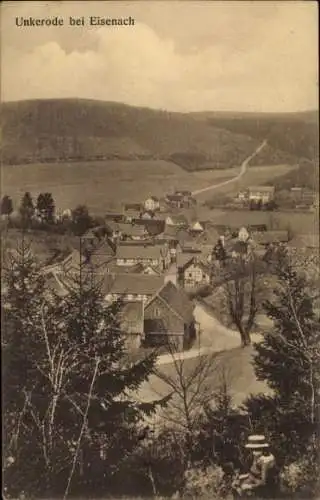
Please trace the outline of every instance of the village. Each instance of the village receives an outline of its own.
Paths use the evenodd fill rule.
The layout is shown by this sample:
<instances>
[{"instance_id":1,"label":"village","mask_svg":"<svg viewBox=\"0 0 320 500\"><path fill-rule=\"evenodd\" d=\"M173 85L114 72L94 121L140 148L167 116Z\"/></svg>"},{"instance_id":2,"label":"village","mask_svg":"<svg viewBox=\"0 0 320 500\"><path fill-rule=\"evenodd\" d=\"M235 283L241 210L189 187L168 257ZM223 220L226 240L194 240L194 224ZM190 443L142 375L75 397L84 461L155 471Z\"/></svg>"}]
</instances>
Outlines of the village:
<instances>
[{"instance_id":1,"label":"village","mask_svg":"<svg viewBox=\"0 0 320 500\"><path fill-rule=\"evenodd\" d=\"M229 258L233 259L253 253L262 260L272 248L282 245L306 253L317 253L318 242L309 235L290 235L288 230L269 229L266 224L258 224L245 227L231 227L217 224L209 220L197 220L196 213L197 201L190 191L176 191L161 199L151 196L142 203L125 203L121 210L105 213L105 224L91 228L82 235L80 249L74 250L64 259L46 266L44 271L49 289L62 296L68 293L68 278L81 269L91 271L99 277L106 304L119 299L123 302L121 326L126 335L126 345L129 351L151 347L165 347L174 341L177 351L189 350L199 338L203 328L199 306L195 315L196 297L219 284L220 267L217 251L221 245ZM274 200L275 189L268 186L255 186L237 195L236 199L265 206ZM215 335L214 330L209 335Z\"/></svg>"}]
</instances>

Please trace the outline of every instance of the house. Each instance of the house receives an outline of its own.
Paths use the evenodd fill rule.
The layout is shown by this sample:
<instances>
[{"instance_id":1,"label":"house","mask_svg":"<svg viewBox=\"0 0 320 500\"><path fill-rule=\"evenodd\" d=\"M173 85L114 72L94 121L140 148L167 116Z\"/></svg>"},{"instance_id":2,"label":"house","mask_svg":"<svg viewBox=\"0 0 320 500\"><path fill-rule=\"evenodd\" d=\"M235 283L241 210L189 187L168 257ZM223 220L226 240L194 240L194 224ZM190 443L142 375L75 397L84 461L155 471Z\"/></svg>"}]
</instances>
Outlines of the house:
<instances>
[{"instance_id":1,"label":"house","mask_svg":"<svg viewBox=\"0 0 320 500\"><path fill-rule=\"evenodd\" d=\"M193 288L209 285L211 280L211 270L209 265L205 263L196 255L191 258L185 265L185 266L179 269L180 278L184 288L188 289Z\"/></svg>"},{"instance_id":2,"label":"house","mask_svg":"<svg viewBox=\"0 0 320 500\"><path fill-rule=\"evenodd\" d=\"M175 208L183 208L185 203L184 198L182 195L173 194L169 194L165 196L165 201L170 207Z\"/></svg>"},{"instance_id":3,"label":"house","mask_svg":"<svg viewBox=\"0 0 320 500\"><path fill-rule=\"evenodd\" d=\"M160 209L160 201L157 197L153 196L152 196L145 200L144 205L144 210L154 212Z\"/></svg>"},{"instance_id":4,"label":"house","mask_svg":"<svg viewBox=\"0 0 320 500\"><path fill-rule=\"evenodd\" d=\"M249 201L258 202L260 201L265 204L268 203L274 199L275 187L273 186L252 186L248 188L248 197Z\"/></svg>"},{"instance_id":5,"label":"house","mask_svg":"<svg viewBox=\"0 0 320 500\"><path fill-rule=\"evenodd\" d=\"M199 245L203 245L208 246L208 245L215 246L218 241L219 237L219 233L216 229L212 227L208 227L202 232L196 235L195 239L195 243Z\"/></svg>"},{"instance_id":6,"label":"house","mask_svg":"<svg viewBox=\"0 0 320 500\"><path fill-rule=\"evenodd\" d=\"M110 239L115 240L121 237L120 224L119 222L116 222L112 220L108 221L107 222L105 225L107 233Z\"/></svg>"},{"instance_id":7,"label":"house","mask_svg":"<svg viewBox=\"0 0 320 500\"><path fill-rule=\"evenodd\" d=\"M204 231L204 226L198 221L191 223L190 226L190 231L194 232L195 233L200 233Z\"/></svg>"},{"instance_id":8,"label":"house","mask_svg":"<svg viewBox=\"0 0 320 500\"><path fill-rule=\"evenodd\" d=\"M143 210L142 204L138 203L126 203L128 204L124 204L124 211L126 212L130 211L139 212Z\"/></svg>"},{"instance_id":9,"label":"house","mask_svg":"<svg viewBox=\"0 0 320 500\"><path fill-rule=\"evenodd\" d=\"M170 215L166 217L165 222L166 226L183 227L187 228L188 226L188 222L185 216L183 215Z\"/></svg>"},{"instance_id":10,"label":"house","mask_svg":"<svg viewBox=\"0 0 320 500\"><path fill-rule=\"evenodd\" d=\"M313 191L309 189L301 187L293 187L290 191L290 195L293 200L296 204L298 206L300 205L305 206L309 206L314 205L316 198L316 193Z\"/></svg>"},{"instance_id":11,"label":"house","mask_svg":"<svg viewBox=\"0 0 320 500\"><path fill-rule=\"evenodd\" d=\"M241 191L238 193L237 200L237 201L244 202L248 200L248 191Z\"/></svg>"},{"instance_id":12,"label":"house","mask_svg":"<svg viewBox=\"0 0 320 500\"><path fill-rule=\"evenodd\" d=\"M135 265L139 263L150 265L161 270L161 271L167 268L170 264L170 255L168 245L156 245L147 244L143 245L119 245L116 252L116 261L118 266L126 266Z\"/></svg>"},{"instance_id":13,"label":"house","mask_svg":"<svg viewBox=\"0 0 320 500\"><path fill-rule=\"evenodd\" d=\"M152 298L164 284L164 276L158 276L154 275L130 273L117 274L111 273L113 274L105 274L103 281L103 291L105 295L105 300L108 302L121 299L125 302L132 302L139 301L145 303Z\"/></svg>"},{"instance_id":14,"label":"house","mask_svg":"<svg viewBox=\"0 0 320 500\"><path fill-rule=\"evenodd\" d=\"M282 230L277 230L279 231L273 230L275 231L268 231L252 233L251 238L252 236L253 241L259 245L268 246L272 244L277 244L286 243L290 240L289 239L288 231Z\"/></svg>"},{"instance_id":15,"label":"house","mask_svg":"<svg viewBox=\"0 0 320 500\"><path fill-rule=\"evenodd\" d=\"M124 335L125 339L125 346L127 350L133 350L138 349L141 345L141 343L144 339L144 306L142 301L133 301L125 303L119 312L119 318L120 328Z\"/></svg>"},{"instance_id":16,"label":"house","mask_svg":"<svg viewBox=\"0 0 320 500\"><path fill-rule=\"evenodd\" d=\"M107 212L104 217L106 221L123 222L125 219L125 217L123 213L119 212Z\"/></svg>"},{"instance_id":17,"label":"house","mask_svg":"<svg viewBox=\"0 0 320 500\"><path fill-rule=\"evenodd\" d=\"M140 219L145 220L150 220L154 219L155 215L154 211L149 210L145 210L140 213Z\"/></svg>"},{"instance_id":18,"label":"house","mask_svg":"<svg viewBox=\"0 0 320 500\"><path fill-rule=\"evenodd\" d=\"M133 222L136 225L141 225L143 226L150 237L154 237L160 234L164 231L165 227L165 222L164 220L154 219L134 219Z\"/></svg>"},{"instance_id":19,"label":"house","mask_svg":"<svg viewBox=\"0 0 320 500\"><path fill-rule=\"evenodd\" d=\"M293 237L289 242L288 247L293 249L299 251L299 253L314 254L319 256L319 234L299 234Z\"/></svg>"},{"instance_id":20,"label":"house","mask_svg":"<svg viewBox=\"0 0 320 500\"><path fill-rule=\"evenodd\" d=\"M144 240L148 238L148 234L144 226L142 225L138 225L130 223L119 223L118 226L121 240L127 240L140 241Z\"/></svg>"},{"instance_id":21,"label":"house","mask_svg":"<svg viewBox=\"0 0 320 500\"><path fill-rule=\"evenodd\" d=\"M161 287L153 297L146 304L144 310L144 334L145 338L144 342L144 346L168 345L168 343L173 343L179 351L190 346L195 337L195 321L193 313L194 306L186 294L183 289L179 289L170 281Z\"/></svg>"},{"instance_id":22,"label":"house","mask_svg":"<svg viewBox=\"0 0 320 500\"><path fill-rule=\"evenodd\" d=\"M102 240L106 237L107 233L107 230L105 226L100 226L98 227L92 228L86 231L81 237L82 243L86 245L93 246L97 245Z\"/></svg>"}]
</instances>

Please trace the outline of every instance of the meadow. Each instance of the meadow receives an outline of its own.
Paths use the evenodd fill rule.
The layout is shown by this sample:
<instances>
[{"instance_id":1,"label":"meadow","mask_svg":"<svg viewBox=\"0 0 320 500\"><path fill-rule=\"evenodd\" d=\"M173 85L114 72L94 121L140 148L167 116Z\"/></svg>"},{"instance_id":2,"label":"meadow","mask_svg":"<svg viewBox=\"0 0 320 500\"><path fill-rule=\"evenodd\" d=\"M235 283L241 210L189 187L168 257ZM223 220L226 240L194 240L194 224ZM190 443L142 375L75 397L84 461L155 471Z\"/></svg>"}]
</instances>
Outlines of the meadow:
<instances>
[{"instance_id":1,"label":"meadow","mask_svg":"<svg viewBox=\"0 0 320 500\"><path fill-rule=\"evenodd\" d=\"M24 192L29 191L34 198L41 192L51 192L59 209L73 208L79 204L86 204L91 212L99 215L111 208L119 207L121 203L142 201L151 195L162 197L166 192L171 192L176 188L190 190L195 190L213 184L222 182L237 175L239 171L239 167L220 170L210 170L195 172L187 172L175 164L161 160L133 161L109 160L111 161L100 161L68 163L33 164L2 166L1 173L2 194L8 194L13 200L16 208ZM250 183L260 183L289 171L293 167L287 166L270 166L266 167L251 167L242 179L220 189L235 192L244 185ZM199 201L207 200L211 196L209 191L200 197Z\"/></svg>"}]
</instances>

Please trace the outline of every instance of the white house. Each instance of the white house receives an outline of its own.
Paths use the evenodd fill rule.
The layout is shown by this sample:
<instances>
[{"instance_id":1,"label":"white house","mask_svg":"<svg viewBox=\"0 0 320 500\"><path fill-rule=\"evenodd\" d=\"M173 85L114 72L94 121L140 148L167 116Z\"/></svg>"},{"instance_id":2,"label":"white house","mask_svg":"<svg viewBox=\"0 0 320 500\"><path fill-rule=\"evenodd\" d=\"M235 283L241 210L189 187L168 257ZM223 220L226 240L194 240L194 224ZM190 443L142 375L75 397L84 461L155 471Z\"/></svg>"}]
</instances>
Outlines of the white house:
<instances>
[{"instance_id":1,"label":"white house","mask_svg":"<svg viewBox=\"0 0 320 500\"><path fill-rule=\"evenodd\" d=\"M160 202L158 198L154 196L150 196L144 203L144 209L147 211L152 211L152 212L156 211L160 209Z\"/></svg>"},{"instance_id":2,"label":"white house","mask_svg":"<svg viewBox=\"0 0 320 500\"><path fill-rule=\"evenodd\" d=\"M190 229L195 232L200 233L204 231L204 227L202 225L199 221L197 221L192 224L191 225Z\"/></svg>"},{"instance_id":3,"label":"white house","mask_svg":"<svg viewBox=\"0 0 320 500\"><path fill-rule=\"evenodd\" d=\"M273 186L252 186L248 188L249 197L249 201L254 201L258 202L260 201L263 203L267 203L274 199L275 187Z\"/></svg>"}]
</instances>

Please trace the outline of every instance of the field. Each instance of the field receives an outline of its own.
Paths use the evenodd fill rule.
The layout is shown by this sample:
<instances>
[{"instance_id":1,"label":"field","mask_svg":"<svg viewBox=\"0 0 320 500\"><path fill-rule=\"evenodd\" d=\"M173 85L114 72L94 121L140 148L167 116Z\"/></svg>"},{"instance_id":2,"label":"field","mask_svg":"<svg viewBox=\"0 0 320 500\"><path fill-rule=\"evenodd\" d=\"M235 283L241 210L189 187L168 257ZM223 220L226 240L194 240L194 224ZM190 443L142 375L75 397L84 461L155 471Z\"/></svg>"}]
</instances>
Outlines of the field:
<instances>
[{"instance_id":1,"label":"field","mask_svg":"<svg viewBox=\"0 0 320 500\"><path fill-rule=\"evenodd\" d=\"M214 209L207 213L209 219L220 225L228 225L232 227L239 227L248 225L265 224L271 230L285 230L289 228L295 233L307 234L318 233L319 229L319 216L317 213L297 212L269 212L265 211L233 210L228 210L224 211L219 209Z\"/></svg>"},{"instance_id":2,"label":"field","mask_svg":"<svg viewBox=\"0 0 320 500\"><path fill-rule=\"evenodd\" d=\"M11 196L16 207L24 191L29 191L35 198L40 192L47 191L52 192L58 209L73 208L79 204L86 204L91 211L96 214L102 214L111 207L118 207L121 203L142 201L151 195L160 197L176 188L194 190L227 180L237 175L239 167L221 170L214 170L189 173L172 163L160 160L146 161L129 161L111 160L88 162L2 166L1 179L2 193ZM221 189L230 192L235 192L247 183L263 182L289 171L293 167L287 166L249 167L248 171L242 179ZM209 191L200 196L198 201L204 201L212 196Z\"/></svg>"},{"instance_id":3,"label":"field","mask_svg":"<svg viewBox=\"0 0 320 500\"><path fill-rule=\"evenodd\" d=\"M93 213L99 214L104 213L110 206L116 206L126 202L137 202L145 200L148 196L153 195L161 197L167 192L171 192L175 188L192 190L223 181L235 176L239 168L193 173L189 173L172 163L161 161L114 161L24 165L8 166L3 166L1 175L2 193L10 195L16 205L25 191L30 191L35 198L39 192L47 191L52 192L58 208L62 209L74 207L79 204L86 204Z\"/></svg>"}]
</instances>

